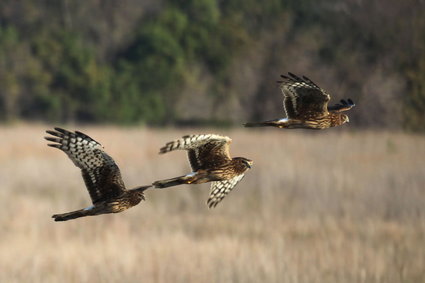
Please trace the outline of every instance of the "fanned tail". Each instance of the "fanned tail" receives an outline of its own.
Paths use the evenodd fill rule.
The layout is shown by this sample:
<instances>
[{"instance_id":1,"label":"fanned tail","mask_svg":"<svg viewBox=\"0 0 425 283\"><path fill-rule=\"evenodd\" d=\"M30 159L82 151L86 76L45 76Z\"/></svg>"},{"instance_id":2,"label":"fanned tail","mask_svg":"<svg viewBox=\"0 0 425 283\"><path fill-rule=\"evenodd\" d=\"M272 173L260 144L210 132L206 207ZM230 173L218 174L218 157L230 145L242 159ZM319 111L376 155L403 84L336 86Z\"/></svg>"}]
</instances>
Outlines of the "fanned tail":
<instances>
[{"instance_id":1,"label":"fanned tail","mask_svg":"<svg viewBox=\"0 0 425 283\"><path fill-rule=\"evenodd\" d=\"M156 188L165 188L178 185L191 183L189 181L191 178L187 176L180 176L174 178L156 181L153 183L151 184Z\"/></svg>"}]
</instances>

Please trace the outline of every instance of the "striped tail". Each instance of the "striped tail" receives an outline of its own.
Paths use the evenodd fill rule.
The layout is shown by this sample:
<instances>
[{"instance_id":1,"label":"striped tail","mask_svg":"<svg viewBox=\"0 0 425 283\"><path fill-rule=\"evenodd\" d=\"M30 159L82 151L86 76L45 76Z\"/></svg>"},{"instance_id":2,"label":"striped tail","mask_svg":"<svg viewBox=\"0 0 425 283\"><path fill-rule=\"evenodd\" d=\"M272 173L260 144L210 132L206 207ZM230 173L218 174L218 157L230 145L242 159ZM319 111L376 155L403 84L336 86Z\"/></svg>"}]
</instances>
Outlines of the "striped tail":
<instances>
[{"instance_id":1,"label":"striped tail","mask_svg":"<svg viewBox=\"0 0 425 283\"><path fill-rule=\"evenodd\" d=\"M162 180L156 181L153 183L151 184L156 188L165 188L178 185L185 184L190 184L193 176L189 176L185 175L186 176L181 176L169 179Z\"/></svg>"},{"instance_id":2,"label":"striped tail","mask_svg":"<svg viewBox=\"0 0 425 283\"><path fill-rule=\"evenodd\" d=\"M54 218L54 221L66 221L78 218L83 217L94 215L97 214L91 209L80 209L82 210L77 210L72 212L60 214L56 214L51 217Z\"/></svg>"},{"instance_id":3,"label":"striped tail","mask_svg":"<svg viewBox=\"0 0 425 283\"><path fill-rule=\"evenodd\" d=\"M276 120L272 120L261 122L250 122L243 124L246 127L259 127L272 126L281 128L285 128L286 126L287 119L274 119Z\"/></svg>"}]
</instances>

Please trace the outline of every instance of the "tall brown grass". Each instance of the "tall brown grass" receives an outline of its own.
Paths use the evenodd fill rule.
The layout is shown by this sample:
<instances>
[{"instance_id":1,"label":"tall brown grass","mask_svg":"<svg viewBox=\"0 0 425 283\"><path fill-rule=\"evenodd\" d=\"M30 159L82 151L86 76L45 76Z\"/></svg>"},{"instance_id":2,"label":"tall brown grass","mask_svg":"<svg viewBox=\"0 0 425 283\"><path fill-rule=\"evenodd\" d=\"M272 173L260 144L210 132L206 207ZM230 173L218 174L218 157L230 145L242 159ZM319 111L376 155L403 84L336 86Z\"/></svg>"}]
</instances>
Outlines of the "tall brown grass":
<instances>
[{"instance_id":1,"label":"tall brown grass","mask_svg":"<svg viewBox=\"0 0 425 283\"><path fill-rule=\"evenodd\" d=\"M91 205L79 171L61 151L47 147L43 138L46 125L0 127L0 202L2 210L0 217L0 282L425 282L425 137L391 132L351 132L348 127L317 132L289 131L271 129L255 131L240 129L232 131L206 129L202 130L155 130L140 128L94 127L77 127L102 143L118 164L128 187L147 184L155 180L187 173L190 169L184 152L174 152L161 156L156 153L164 143L187 133L212 132L228 135L233 139L231 150L232 156L243 156L254 160L254 167L228 197L215 209L209 210L205 204L210 185L183 186L147 192L147 201L121 214L89 217L56 224L49 216Z\"/></svg>"}]
</instances>

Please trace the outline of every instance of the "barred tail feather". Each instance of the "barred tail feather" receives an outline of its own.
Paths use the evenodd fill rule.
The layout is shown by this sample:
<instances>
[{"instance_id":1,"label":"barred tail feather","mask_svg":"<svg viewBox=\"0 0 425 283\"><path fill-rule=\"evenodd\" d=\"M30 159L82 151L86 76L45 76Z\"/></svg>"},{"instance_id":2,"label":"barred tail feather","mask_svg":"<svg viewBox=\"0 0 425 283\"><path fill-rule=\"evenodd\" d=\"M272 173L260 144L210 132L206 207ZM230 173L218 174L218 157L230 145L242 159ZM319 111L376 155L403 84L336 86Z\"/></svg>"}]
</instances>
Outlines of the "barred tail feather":
<instances>
[{"instance_id":1,"label":"barred tail feather","mask_svg":"<svg viewBox=\"0 0 425 283\"><path fill-rule=\"evenodd\" d=\"M260 127L271 126L283 128L286 127L284 123L288 121L285 119L274 119L276 120L272 120L261 122L250 122L243 124L246 127Z\"/></svg>"},{"instance_id":2,"label":"barred tail feather","mask_svg":"<svg viewBox=\"0 0 425 283\"><path fill-rule=\"evenodd\" d=\"M156 181L153 183L151 184L156 188L165 188L169 187L188 183L188 179L187 176L179 176L181 177L176 177L174 178Z\"/></svg>"},{"instance_id":3,"label":"barred tail feather","mask_svg":"<svg viewBox=\"0 0 425 283\"><path fill-rule=\"evenodd\" d=\"M265 122L249 122L244 124L243 123L244 127L257 127L270 126Z\"/></svg>"},{"instance_id":4,"label":"barred tail feather","mask_svg":"<svg viewBox=\"0 0 425 283\"><path fill-rule=\"evenodd\" d=\"M92 211L88 210L80 209L82 210L79 210L67 213L60 214L56 214L51 217L54 218L54 221L67 221L69 220L87 216L93 215Z\"/></svg>"}]
</instances>

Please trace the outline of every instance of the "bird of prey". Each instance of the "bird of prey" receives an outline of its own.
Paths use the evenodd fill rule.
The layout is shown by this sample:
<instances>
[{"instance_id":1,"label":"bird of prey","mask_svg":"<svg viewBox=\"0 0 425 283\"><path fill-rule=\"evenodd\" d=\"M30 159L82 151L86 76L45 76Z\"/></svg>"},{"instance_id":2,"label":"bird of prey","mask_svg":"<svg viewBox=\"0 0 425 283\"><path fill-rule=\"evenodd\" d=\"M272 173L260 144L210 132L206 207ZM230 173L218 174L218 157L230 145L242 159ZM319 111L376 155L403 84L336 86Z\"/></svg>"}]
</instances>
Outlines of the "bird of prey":
<instances>
[{"instance_id":1,"label":"bird of prey","mask_svg":"<svg viewBox=\"0 0 425 283\"><path fill-rule=\"evenodd\" d=\"M232 141L229 137L212 134L202 134L198 135L187 135L174 141L168 142L165 146L160 149L160 155L175 150L187 150L189 161L193 171L192 173L174 178L154 182L153 185L157 188L164 188L184 184L199 184L208 182L212 182L211 186L210 195L207 204L209 208L215 207L235 186L244 176L244 173L251 168L253 161L242 157L237 157L231 158L229 151L229 145Z\"/></svg>"},{"instance_id":2,"label":"bird of prey","mask_svg":"<svg viewBox=\"0 0 425 283\"><path fill-rule=\"evenodd\" d=\"M144 186L135 188L131 190L126 190L119 168L114 161L103 149L99 143L83 133L78 131L72 132L57 127L52 130L45 131L52 136L45 137L45 139L52 142L49 146L57 148L65 152L75 165L81 169L83 178L91 198L93 205L86 208L62 214L56 214L51 217L56 221L65 221L81 217L103 214L121 212L138 204L141 200L145 200L143 191L152 186Z\"/></svg>"},{"instance_id":3,"label":"bird of prey","mask_svg":"<svg viewBox=\"0 0 425 283\"><path fill-rule=\"evenodd\" d=\"M278 82L284 97L283 102L284 109L286 113L286 118L272 120L261 122L252 122L244 124L245 127L253 127L272 126L280 128L285 128L324 129L341 125L345 123L349 122L349 117L341 112L350 110L355 105L351 99L341 100L339 104L328 106L330 95L308 78L304 76L301 78L289 72L287 76L281 75L283 80Z\"/></svg>"}]
</instances>

